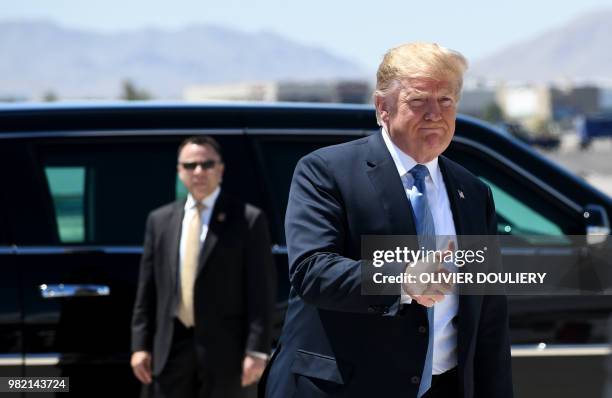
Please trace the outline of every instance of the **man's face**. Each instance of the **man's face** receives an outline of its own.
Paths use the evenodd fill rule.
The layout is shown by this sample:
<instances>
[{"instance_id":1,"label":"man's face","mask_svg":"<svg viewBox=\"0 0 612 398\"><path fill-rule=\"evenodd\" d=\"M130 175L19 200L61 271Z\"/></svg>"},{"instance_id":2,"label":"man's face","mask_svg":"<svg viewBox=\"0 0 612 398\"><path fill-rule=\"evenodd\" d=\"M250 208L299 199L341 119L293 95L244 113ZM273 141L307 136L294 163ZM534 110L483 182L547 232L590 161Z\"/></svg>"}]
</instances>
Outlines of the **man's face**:
<instances>
[{"instance_id":1,"label":"man's face","mask_svg":"<svg viewBox=\"0 0 612 398\"><path fill-rule=\"evenodd\" d=\"M177 169L179 177L193 197L198 201L203 199L214 191L220 185L224 170L224 166L219 156L213 148L208 145L200 145L189 143L182 148L179 155ZM215 164L208 168L203 168L201 164L203 163L207 166L211 166L212 161ZM196 167L190 170L190 164L197 163Z\"/></svg>"},{"instance_id":2,"label":"man's face","mask_svg":"<svg viewBox=\"0 0 612 398\"><path fill-rule=\"evenodd\" d=\"M450 82L421 78L412 79L403 79L395 90L383 98L377 97L376 106L392 141L403 151L409 155L419 163L425 163L440 155L450 145L455 129L457 98L454 87Z\"/></svg>"}]
</instances>

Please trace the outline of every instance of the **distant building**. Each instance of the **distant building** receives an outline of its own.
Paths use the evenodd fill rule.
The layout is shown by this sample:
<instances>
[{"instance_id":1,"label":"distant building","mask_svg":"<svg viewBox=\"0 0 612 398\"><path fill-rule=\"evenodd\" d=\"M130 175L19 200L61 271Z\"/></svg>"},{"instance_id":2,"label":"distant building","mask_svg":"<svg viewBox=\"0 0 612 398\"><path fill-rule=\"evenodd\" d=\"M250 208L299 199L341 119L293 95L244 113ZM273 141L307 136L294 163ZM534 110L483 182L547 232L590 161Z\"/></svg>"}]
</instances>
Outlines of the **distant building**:
<instances>
[{"instance_id":1,"label":"distant building","mask_svg":"<svg viewBox=\"0 0 612 398\"><path fill-rule=\"evenodd\" d=\"M305 82L287 82L265 82L212 85L199 85L187 87L184 91L183 99L187 101L220 100L249 101L259 101L274 102L278 101L295 102L356 103L368 103L371 96L371 89L368 83L360 81Z\"/></svg>"},{"instance_id":2,"label":"distant building","mask_svg":"<svg viewBox=\"0 0 612 398\"><path fill-rule=\"evenodd\" d=\"M183 99L187 101L218 100L237 101L268 101L266 102L276 101L277 95L277 84L272 82L255 82L253 83L221 84L215 85L202 85L190 86L185 89L183 93Z\"/></svg>"},{"instance_id":3,"label":"distant building","mask_svg":"<svg viewBox=\"0 0 612 398\"><path fill-rule=\"evenodd\" d=\"M277 85L277 97L274 101L303 102L339 102L336 93L336 88L335 84L320 82L279 82Z\"/></svg>"},{"instance_id":4,"label":"distant building","mask_svg":"<svg viewBox=\"0 0 612 398\"><path fill-rule=\"evenodd\" d=\"M599 103L599 107L602 112L611 113L612 113L612 86L605 86L607 87L602 87L600 90Z\"/></svg>"},{"instance_id":5,"label":"distant building","mask_svg":"<svg viewBox=\"0 0 612 398\"><path fill-rule=\"evenodd\" d=\"M466 87L462 92L458 107L458 111L461 113L471 115L480 118L484 118L488 108L496 104L496 91L492 88L470 88Z\"/></svg>"},{"instance_id":6,"label":"distant building","mask_svg":"<svg viewBox=\"0 0 612 398\"><path fill-rule=\"evenodd\" d=\"M566 89L550 88L551 98L552 120L558 120L572 118L578 115L590 114L599 112L600 108L600 88L593 86L583 86L579 87L570 87Z\"/></svg>"},{"instance_id":7,"label":"distant building","mask_svg":"<svg viewBox=\"0 0 612 398\"><path fill-rule=\"evenodd\" d=\"M563 122L570 120L580 115L594 113L600 111L600 88L592 86L584 86L563 88L540 85L534 86L526 85L522 86L501 86L497 92L497 100L506 118L512 121L519 122L529 129L539 131L542 126L550 121Z\"/></svg>"}]
</instances>

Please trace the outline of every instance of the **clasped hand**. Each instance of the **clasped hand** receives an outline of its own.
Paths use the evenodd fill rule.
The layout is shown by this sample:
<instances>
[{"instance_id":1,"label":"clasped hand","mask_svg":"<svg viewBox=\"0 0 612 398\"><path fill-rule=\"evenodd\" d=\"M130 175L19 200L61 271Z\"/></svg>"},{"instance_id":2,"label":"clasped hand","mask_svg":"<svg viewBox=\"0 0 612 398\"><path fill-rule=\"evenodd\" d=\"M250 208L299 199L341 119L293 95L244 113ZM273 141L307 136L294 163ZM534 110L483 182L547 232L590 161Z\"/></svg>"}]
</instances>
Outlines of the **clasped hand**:
<instances>
[{"instance_id":1,"label":"clasped hand","mask_svg":"<svg viewBox=\"0 0 612 398\"><path fill-rule=\"evenodd\" d=\"M446 294L452 293L453 287L453 283L437 282L444 278L425 278L429 281L423 281L420 275L426 273L433 274L448 274L451 272L443 267L443 258L446 253L455 251L455 243L451 240L448 244L447 249L440 255L436 255L433 262L423 262L419 261L414 264L406 265L405 274L414 276L411 280L415 281L402 284L402 289L411 299L416 301L417 303L426 307L431 307L445 299Z\"/></svg>"}]
</instances>

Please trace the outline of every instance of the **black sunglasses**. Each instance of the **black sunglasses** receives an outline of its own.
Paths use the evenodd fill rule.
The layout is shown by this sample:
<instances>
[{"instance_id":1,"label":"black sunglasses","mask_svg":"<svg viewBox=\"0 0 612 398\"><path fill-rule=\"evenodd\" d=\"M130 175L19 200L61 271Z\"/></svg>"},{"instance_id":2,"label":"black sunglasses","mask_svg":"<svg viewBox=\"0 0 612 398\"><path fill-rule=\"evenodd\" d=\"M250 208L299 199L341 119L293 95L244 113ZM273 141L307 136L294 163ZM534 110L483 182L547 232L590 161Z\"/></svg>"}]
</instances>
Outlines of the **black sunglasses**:
<instances>
[{"instance_id":1,"label":"black sunglasses","mask_svg":"<svg viewBox=\"0 0 612 398\"><path fill-rule=\"evenodd\" d=\"M217 163L221 163L220 161L212 160L206 160L208 161L200 162L184 162L180 163L182 167L186 169L187 170L194 170L196 169L198 165L204 170L206 170L214 168Z\"/></svg>"}]
</instances>

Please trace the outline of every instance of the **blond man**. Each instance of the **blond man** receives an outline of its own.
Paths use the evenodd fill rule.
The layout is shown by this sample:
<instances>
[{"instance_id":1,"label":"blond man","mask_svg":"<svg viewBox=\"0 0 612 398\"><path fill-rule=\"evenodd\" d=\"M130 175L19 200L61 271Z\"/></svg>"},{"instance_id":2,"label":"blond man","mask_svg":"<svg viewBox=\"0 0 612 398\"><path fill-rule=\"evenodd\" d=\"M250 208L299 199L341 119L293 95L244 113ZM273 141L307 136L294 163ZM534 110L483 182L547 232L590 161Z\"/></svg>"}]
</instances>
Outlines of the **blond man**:
<instances>
[{"instance_id":1,"label":"blond man","mask_svg":"<svg viewBox=\"0 0 612 398\"><path fill-rule=\"evenodd\" d=\"M433 43L410 43L388 50L378 70L375 95L376 117L381 128L379 133L348 143L318 150L303 158L296 167L291 187L285 223L289 260L291 287L288 310L280 342L266 373L265 397L374 397L433 398L512 397L512 392L506 299L498 296L456 296L439 287L417 292L405 288L392 295L362 295L361 237L365 235L416 235L419 242L431 242L428 237L439 235L494 235L496 231L495 209L490 189L467 170L442 155L451 142L455 129L456 112L467 62L461 54ZM404 264L390 264L379 271L395 276L404 270Z\"/></svg>"}]
</instances>

